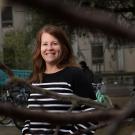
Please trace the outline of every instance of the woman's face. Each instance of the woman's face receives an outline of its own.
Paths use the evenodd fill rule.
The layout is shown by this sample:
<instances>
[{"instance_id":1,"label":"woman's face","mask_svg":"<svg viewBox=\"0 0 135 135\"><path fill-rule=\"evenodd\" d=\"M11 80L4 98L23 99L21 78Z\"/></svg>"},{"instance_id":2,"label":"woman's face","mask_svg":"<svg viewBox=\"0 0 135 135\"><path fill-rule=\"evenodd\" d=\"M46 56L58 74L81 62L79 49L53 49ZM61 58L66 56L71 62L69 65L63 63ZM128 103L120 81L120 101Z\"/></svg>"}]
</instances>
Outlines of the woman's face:
<instances>
[{"instance_id":1,"label":"woman's face","mask_svg":"<svg viewBox=\"0 0 135 135\"><path fill-rule=\"evenodd\" d=\"M59 60L62 53L61 46L58 40L53 36L48 33L43 33L41 37L41 55L45 61L46 64L51 65L56 65L58 61Z\"/></svg>"}]
</instances>

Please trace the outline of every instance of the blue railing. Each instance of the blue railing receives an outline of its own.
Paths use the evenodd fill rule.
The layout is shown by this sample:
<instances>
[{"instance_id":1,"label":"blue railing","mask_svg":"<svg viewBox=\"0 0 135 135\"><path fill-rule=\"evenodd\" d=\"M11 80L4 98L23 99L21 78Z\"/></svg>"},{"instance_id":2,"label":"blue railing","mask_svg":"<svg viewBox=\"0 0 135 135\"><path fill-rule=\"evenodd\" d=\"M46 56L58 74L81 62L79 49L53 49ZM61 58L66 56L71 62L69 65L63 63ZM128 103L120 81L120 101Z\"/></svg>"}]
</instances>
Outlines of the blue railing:
<instances>
[{"instance_id":1,"label":"blue railing","mask_svg":"<svg viewBox=\"0 0 135 135\"><path fill-rule=\"evenodd\" d=\"M29 77L32 71L30 70L12 70L15 75L16 76L20 78L21 78L25 79ZM3 85L6 81L8 78L8 77L5 72L4 73L1 69L0 72L0 85Z\"/></svg>"}]
</instances>

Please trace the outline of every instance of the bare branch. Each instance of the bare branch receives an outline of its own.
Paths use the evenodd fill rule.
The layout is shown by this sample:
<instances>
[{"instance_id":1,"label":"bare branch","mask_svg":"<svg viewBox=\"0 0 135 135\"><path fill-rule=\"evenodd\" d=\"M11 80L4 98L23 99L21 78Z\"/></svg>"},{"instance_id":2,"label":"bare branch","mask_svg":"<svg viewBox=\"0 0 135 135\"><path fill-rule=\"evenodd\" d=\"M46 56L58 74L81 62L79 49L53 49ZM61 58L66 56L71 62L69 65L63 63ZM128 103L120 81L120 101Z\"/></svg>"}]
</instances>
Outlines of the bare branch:
<instances>
[{"instance_id":1,"label":"bare branch","mask_svg":"<svg viewBox=\"0 0 135 135\"><path fill-rule=\"evenodd\" d=\"M131 41L135 41L135 29L134 27L130 28L128 28L124 25L122 24L118 24L116 20L112 17L109 17L110 13L111 12L104 12L100 10L89 10L84 8L80 8L74 7L70 4L66 4L61 1L60 3L59 0L9 0L12 2L16 2L25 5L29 7L33 7L38 8L44 12L50 14L50 16L55 17L53 16L57 17L62 20L66 21L67 23L76 27L77 26L81 26L91 29L89 30L97 29L103 32L116 38L117 39L124 38L122 39L127 39Z\"/></svg>"},{"instance_id":2,"label":"bare branch","mask_svg":"<svg viewBox=\"0 0 135 135\"><path fill-rule=\"evenodd\" d=\"M4 64L0 62L0 69L2 70L8 75L9 79L12 79L14 77L14 73L13 72L9 67Z\"/></svg>"},{"instance_id":3,"label":"bare branch","mask_svg":"<svg viewBox=\"0 0 135 135\"><path fill-rule=\"evenodd\" d=\"M121 125L123 121L127 118L134 112L135 112L135 96L130 100L132 101L128 101L130 102L123 108L123 112L122 115L121 115L116 119L114 120L112 125L110 127L109 131L109 135L113 135L116 134L117 131Z\"/></svg>"},{"instance_id":4,"label":"bare branch","mask_svg":"<svg viewBox=\"0 0 135 135\"><path fill-rule=\"evenodd\" d=\"M35 121L46 121L55 124L60 124L58 125L71 123L73 124L87 122L95 122L106 121L114 119L118 117L122 114L122 110L111 110L103 111L98 110L89 112L82 112L78 113L68 112L63 113L59 112L60 113L55 113L43 111L33 111L28 109L22 108L18 108L15 106L10 104L4 103L0 103L0 115L2 115L9 116L9 117L21 120L25 120L27 119ZM132 114L133 117L135 114L133 113Z\"/></svg>"},{"instance_id":5,"label":"bare branch","mask_svg":"<svg viewBox=\"0 0 135 135\"><path fill-rule=\"evenodd\" d=\"M25 80L17 78L14 78L8 82L6 86L7 87L8 87L10 91L10 87L11 88L18 86L26 86L31 89L32 93L39 93L43 94L47 97L56 98L62 101L70 101L72 103L73 107L76 106L86 105L92 107L100 109L103 109L110 108L110 106L107 106L103 104L99 103L98 103L92 99L88 98L85 98L74 95L69 95L71 96L65 95L67 96L58 94L55 92L54 92L47 90L44 89L39 87L33 86L25 81Z\"/></svg>"}]
</instances>

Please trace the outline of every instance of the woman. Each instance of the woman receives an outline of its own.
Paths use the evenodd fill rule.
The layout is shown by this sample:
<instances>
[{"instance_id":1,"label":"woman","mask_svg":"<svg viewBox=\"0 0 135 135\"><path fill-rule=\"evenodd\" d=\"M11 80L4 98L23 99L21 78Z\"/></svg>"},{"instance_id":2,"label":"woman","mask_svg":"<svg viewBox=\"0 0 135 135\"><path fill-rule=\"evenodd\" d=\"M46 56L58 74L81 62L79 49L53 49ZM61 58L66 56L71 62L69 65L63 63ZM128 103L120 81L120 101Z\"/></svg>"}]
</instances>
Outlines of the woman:
<instances>
[{"instance_id":1,"label":"woman","mask_svg":"<svg viewBox=\"0 0 135 135\"><path fill-rule=\"evenodd\" d=\"M91 86L85 77L82 70L79 68L75 62L75 58L74 57L73 52L69 44L68 40L64 31L60 28L56 26L48 25L41 29L37 35L37 43L33 56L33 66L34 64L33 70L34 68L33 73L30 79L29 78L29 82L36 86L38 86L46 89L52 91L56 92L63 95L71 95L75 94L79 96L93 98L91 99L95 99L95 94ZM40 94L36 93L31 93L28 102L28 108L37 110L38 109L45 110L51 112L65 112L71 107L71 103L67 102L58 101L58 100L50 98L47 98ZM29 134L35 134L54 135L56 126L49 124L51 123L43 122L38 122L26 121L25 125L22 131L24 135ZM76 126L69 124L67 125L59 128L59 135L69 134L73 134L76 130L76 128L82 128L81 124L76 125Z\"/></svg>"}]
</instances>

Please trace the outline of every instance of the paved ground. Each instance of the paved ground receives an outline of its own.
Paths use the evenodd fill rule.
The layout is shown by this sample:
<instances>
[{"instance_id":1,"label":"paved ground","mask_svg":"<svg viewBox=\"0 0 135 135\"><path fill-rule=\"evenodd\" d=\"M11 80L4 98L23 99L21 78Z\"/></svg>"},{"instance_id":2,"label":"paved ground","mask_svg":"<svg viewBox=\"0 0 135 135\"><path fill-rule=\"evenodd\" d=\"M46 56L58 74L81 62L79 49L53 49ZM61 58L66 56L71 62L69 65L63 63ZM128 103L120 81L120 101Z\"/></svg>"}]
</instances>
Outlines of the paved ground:
<instances>
[{"instance_id":1,"label":"paved ground","mask_svg":"<svg viewBox=\"0 0 135 135\"><path fill-rule=\"evenodd\" d=\"M107 85L106 87L106 91L109 96L121 97L124 96L130 96L130 92L131 92L134 87L135 89L135 86L130 86L124 85L118 86L120 85Z\"/></svg>"},{"instance_id":2,"label":"paved ground","mask_svg":"<svg viewBox=\"0 0 135 135\"><path fill-rule=\"evenodd\" d=\"M5 126L0 126L0 135L21 135L21 133L16 127L12 126L7 126L9 127Z\"/></svg>"}]
</instances>

